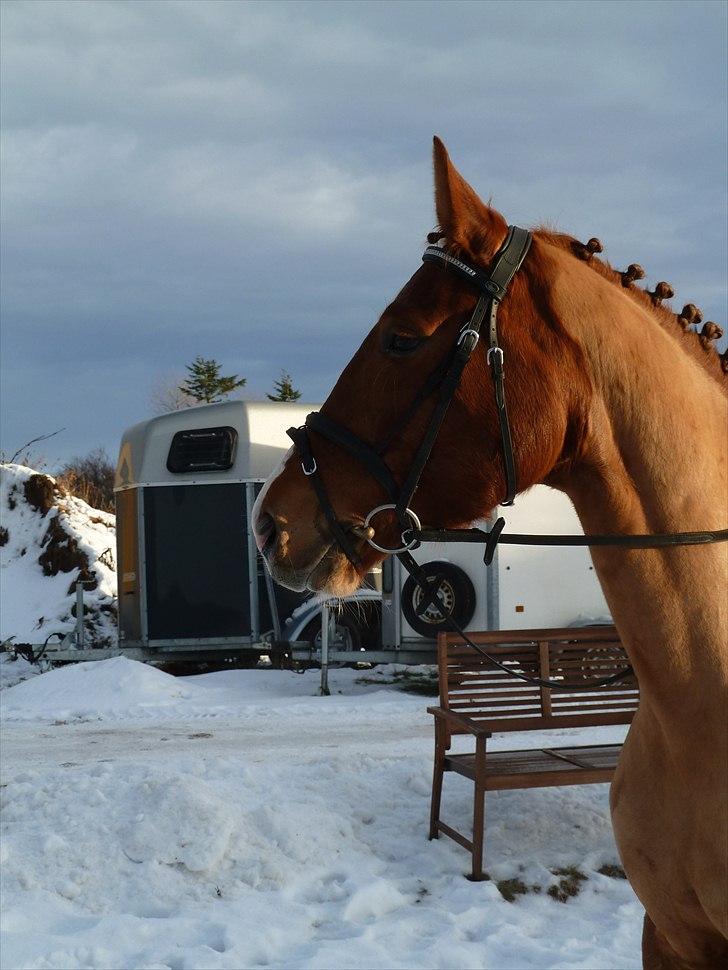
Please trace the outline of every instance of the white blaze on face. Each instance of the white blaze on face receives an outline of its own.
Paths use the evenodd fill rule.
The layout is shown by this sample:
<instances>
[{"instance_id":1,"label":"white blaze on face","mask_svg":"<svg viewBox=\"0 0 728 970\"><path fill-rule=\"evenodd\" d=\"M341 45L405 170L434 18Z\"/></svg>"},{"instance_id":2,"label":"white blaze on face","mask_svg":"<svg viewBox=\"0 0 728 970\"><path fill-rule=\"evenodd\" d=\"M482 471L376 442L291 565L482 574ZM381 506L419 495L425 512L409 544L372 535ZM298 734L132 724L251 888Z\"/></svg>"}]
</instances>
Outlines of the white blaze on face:
<instances>
[{"instance_id":1,"label":"white blaze on face","mask_svg":"<svg viewBox=\"0 0 728 970\"><path fill-rule=\"evenodd\" d=\"M259 534L256 528L256 524L260 518L262 506L265 500L266 495L270 487L275 480L282 472L288 459L290 458L294 451L294 447L292 445L277 466L267 479L264 484L254 504L251 517L251 524L256 541L257 547L261 552L267 536Z\"/></svg>"}]
</instances>

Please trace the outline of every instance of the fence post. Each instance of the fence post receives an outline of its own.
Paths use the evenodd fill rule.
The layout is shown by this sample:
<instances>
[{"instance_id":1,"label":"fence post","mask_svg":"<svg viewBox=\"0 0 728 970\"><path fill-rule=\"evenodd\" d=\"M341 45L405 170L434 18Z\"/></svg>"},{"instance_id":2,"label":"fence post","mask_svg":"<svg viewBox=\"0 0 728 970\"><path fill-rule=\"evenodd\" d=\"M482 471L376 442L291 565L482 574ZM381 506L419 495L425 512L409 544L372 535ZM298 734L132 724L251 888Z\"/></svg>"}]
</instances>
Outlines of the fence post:
<instances>
[{"instance_id":1,"label":"fence post","mask_svg":"<svg viewBox=\"0 0 728 970\"><path fill-rule=\"evenodd\" d=\"M331 615L329 605L329 601L325 600L322 604L321 617L321 671L320 696L329 696L330 692L328 684L328 665L329 643Z\"/></svg>"},{"instance_id":2,"label":"fence post","mask_svg":"<svg viewBox=\"0 0 728 970\"><path fill-rule=\"evenodd\" d=\"M84 639L85 635L84 626L84 581L79 579L76 583L76 649L80 650L84 650Z\"/></svg>"}]
</instances>

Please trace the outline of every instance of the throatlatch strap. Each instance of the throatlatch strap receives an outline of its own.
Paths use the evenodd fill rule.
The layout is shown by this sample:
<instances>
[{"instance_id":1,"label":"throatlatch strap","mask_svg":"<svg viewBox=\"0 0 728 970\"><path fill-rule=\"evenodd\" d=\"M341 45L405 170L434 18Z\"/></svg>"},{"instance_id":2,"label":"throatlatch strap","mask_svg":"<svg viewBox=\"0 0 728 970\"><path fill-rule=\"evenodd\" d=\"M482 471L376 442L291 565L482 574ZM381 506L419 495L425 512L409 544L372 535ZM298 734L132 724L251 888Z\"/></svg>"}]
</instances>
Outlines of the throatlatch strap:
<instances>
[{"instance_id":1,"label":"throatlatch strap","mask_svg":"<svg viewBox=\"0 0 728 970\"><path fill-rule=\"evenodd\" d=\"M505 478L505 499L500 503L504 506L513 506L517 490L517 483L514 452L505 394L504 353L498 342L496 318L496 309L497 305L494 300L491 304L489 327L489 347L487 353L487 358L493 381L495 399L501 439Z\"/></svg>"},{"instance_id":2,"label":"throatlatch strap","mask_svg":"<svg viewBox=\"0 0 728 970\"><path fill-rule=\"evenodd\" d=\"M470 319L460 332L454 356L442 383L437 403L426 432L417 451L397 502L396 512L400 521L406 524L405 510L408 508L447 412L452 401L463 371L477 344L482 323L490 299L486 296L481 296Z\"/></svg>"},{"instance_id":3,"label":"throatlatch strap","mask_svg":"<svg viewBox=\"0 0 728 970\"><path fill-rule=\"evenodd\" d=\"M476 267L472 267L436 246L428 247L423 255L423 261L441 261L452 267L457 273L480 289L482 294L469 325L471 331L475 330L474 322L480 309L484 312L486 304L489 311L489 324L487 360L492 374L502 447L505 479L505 497L501 504L507 506L513 505L517 489L515 459L506 403L504 368L504 352L498 341L497 324L497 309L513 277L521 266L530 248L532 237L528 231L516 226L511 226L503 245L496 256L489 275ZM482 314L477 324L477 331L480 327Z\"/></svg>"}]
</instances>

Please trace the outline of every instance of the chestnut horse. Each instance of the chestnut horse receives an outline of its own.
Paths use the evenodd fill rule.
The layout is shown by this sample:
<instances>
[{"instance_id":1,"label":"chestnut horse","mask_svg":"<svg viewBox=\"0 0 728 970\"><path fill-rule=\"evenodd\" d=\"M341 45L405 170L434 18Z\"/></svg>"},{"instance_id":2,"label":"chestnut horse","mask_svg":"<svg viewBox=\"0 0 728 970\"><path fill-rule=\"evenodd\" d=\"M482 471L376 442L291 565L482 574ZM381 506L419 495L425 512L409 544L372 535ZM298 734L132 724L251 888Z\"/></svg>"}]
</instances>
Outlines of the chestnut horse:
<instances>
[{"instance_id":1,"label":"chestnut horse","mask_svg":"<svg viewBox=\"0 0 728 970\"><path fill-rule=\"evenodd\" d=\"M677 318L661 302L672 291L665 283L648 292L633 285L643 273L636 264L620 274L595 255L602 248L595 239L584 245L567 236L536 229L527 257L500 306L499 323L519 491L543 482L568 494L587 533L664 533L725 528L728 494L726 366L709 344L718 329L710 323L699 337L688 326L701 316L692 304ZM642 958L647 968L712 968L728 965L728 671L727 628L728 549L722 545L660 549L592 548L593 561L622 640L639 679L642 696L610 791L613 825L624 868L646 911ZM368 443L381 442L409 409L426 377L446 358L478 295L442 262L422 264L380 318L338 380L321 411ZM350 455L313 429L310 440L337 519L346 525L361 561L354 567L335 541L299 457L292 453L263 489L254 513L255 532L275 580L292 588L348 595L382 556L367 544L363 520L369 510L390 499L374 478ZM482 345L468 362L411 505L424 524L457 528L483 517L504 498L506 483L493 388ZM442 142L434 139L435 199L440 243L451 254L486 270L508 234L504 217L481 200L453 166ZM387 463L401 483L435 406L431 397L423 401L387 450ZM377 542L389 549L401 531L387 512L377 517Z\"/></svg>"}]
</instances>

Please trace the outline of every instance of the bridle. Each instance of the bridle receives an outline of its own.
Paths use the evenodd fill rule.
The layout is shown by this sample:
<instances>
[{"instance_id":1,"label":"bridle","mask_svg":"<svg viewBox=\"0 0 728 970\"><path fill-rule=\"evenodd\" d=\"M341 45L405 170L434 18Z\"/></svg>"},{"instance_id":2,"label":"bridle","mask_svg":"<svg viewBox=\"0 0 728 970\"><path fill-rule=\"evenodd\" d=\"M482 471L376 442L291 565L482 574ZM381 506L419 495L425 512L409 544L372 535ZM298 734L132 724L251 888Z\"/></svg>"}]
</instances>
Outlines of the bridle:
<instances>
[{"instance_id":1,"label":"bridle","mask_svg":"<svg viewBox=\"0 0 728 970\"><path fill-rule=\"evenodd\" d=\"M333 538L356 569L362 563L344 526L338 521L311 448L308 431L313 430L349 453L377 480L392 500L371 510L363 522L368 528L379 514L392 509L402 529L400 547L386 548L367 537L366 542L385 555L395 555L422 588L421 611L433 605L470 647L500 668L529 683L561 690L585 690L608 685L631 675L631 667L584 687L533 677L503 664L471 641L438 599L436 591L410 552L423 541L484 543L484 563L491 565L498 543L559 546L616 546L626 548L654 548L728 541L728 530L658 534L614 535L549 535L503 534L505 520L499 517L489 529L423 529L420 520L409 507L463 373L480 340L485 320L488 344L486 355L493 383L499 424L506 490L503 506L513 505L517 489L516 468L505 394L504 352L498 340L497 311L509 285L527 255L533 238L527 230L512 226L488 273L435 246L426 247L422 260L442 263L478 290L478 300L470 318L460 330L449 356L430 374L402 418L379 445L372 446L321 412L311 412L302 427L287 430L301 459L302 470L311 482ZM413 417L423 402L439 389L434 410L401 487L383 457L389 447Z\"/></svg>"}]
</instances>

